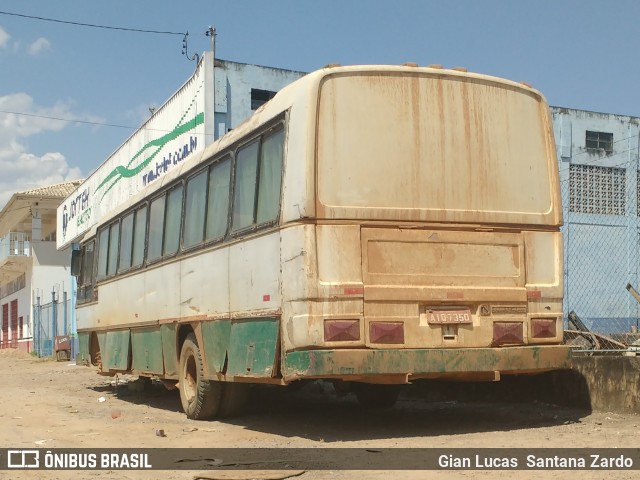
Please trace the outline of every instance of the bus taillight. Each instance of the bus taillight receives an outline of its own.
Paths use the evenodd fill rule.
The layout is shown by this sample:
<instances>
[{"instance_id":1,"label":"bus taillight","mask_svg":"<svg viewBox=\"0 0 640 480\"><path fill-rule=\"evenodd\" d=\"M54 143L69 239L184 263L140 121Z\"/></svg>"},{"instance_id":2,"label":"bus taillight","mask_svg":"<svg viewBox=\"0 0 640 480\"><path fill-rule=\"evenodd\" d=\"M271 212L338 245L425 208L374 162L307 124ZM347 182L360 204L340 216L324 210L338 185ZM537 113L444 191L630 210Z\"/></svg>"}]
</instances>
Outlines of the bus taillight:
<instances>
[{"instance_id":1,"label":"bus taillight","mask_svg":"<svg viewBox=\"0 0 640 480\"><path fill-rule=\"evenodd\" d=\"M557 334L556 325L556 318L532 318L530 322L531 324L531 332L532 338L555 338Z\"/></svg>"},{"instance_id":2,"label":"bus taillight","mask_svg":"<svg viewBox=\"0 0 640 480\"><path fill-rule=\"evenodd\" d=\"M324 338L325 342L360 341L360 325L358 319L324 319Z\"/></svg>"},{"instance_id":3,"label":"bus taillight","mask_svg":"<svg viewBox=\"0 0 640 480\"><path fill-rule=\"evenodd\" d=\"M523 326L523 322L493 322L493 345L497 346L500 345L515 345L524 343Z\"/></svg>"},{"instance_id":4,"label":"bus taillight","mask_svg":"<svg viewBox=\"0 0 640 480\"><path fill-rule=\"evenodd\" d=\"M378 344L400 344L404 343L404 324L401 322L369 322L369 338L371 343Z\"/></svg>"}]
</instances>

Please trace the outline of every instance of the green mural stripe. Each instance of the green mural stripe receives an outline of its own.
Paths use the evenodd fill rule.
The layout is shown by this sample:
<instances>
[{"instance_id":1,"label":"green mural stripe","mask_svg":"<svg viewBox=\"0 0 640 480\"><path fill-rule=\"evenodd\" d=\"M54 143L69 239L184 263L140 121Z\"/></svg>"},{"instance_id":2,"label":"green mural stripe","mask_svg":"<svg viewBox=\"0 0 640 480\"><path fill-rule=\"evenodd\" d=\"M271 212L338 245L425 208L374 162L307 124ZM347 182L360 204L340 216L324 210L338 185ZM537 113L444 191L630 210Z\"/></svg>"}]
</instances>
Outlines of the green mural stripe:
<instances>
[{"instance_id":1,"label":"green mural stripe","mask_svg":"<svg viewBox=\"0 0 640 480\"><path fill-rule=\"evenodd\" d=\"M192 119L183 124L179 124L169 133L147 143L134 155L128 165L131 165L135 159L139 157L147 150L152 147L157 147L143 162L132 168L125 167L121 165L114 168L97 187L96 192L111 181L115 177L115 181L105 190L101 198L102 199L106 194L117 182L123 178L129 178L141 172L155 157L166 144L172 140L204 123L204 113L199 113Z\"/></svg>"}]
</instances>

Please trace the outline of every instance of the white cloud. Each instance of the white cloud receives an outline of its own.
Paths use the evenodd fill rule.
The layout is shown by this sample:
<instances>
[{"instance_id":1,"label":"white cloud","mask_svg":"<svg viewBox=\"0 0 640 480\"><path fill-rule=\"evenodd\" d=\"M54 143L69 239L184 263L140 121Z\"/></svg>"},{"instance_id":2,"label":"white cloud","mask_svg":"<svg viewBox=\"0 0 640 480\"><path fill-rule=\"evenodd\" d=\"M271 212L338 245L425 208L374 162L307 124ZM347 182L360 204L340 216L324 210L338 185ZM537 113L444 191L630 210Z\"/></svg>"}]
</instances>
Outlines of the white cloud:
<instances>
[{"instance_id":1,"label":"white cloud","mask_svg":"<svg viewBox=\"0 0 640 480\"><path fill-rule=\"evenodd\" d=\"M10 35L1 27L0 28L0 49L5 48L7 48L9 44Z\"/></svg>"},{"instance_id":2,"label":"white cloud","mask_svg":"<svg viewBox=\"0 0 640 480\"><path fill-rule=\"evenodd\" d=\"M0 159L0 170L3 174L0 180L0 209L4 207L13 194L18 191L22 191L55 184L70 180L82 178L82 173L79 168L69 166L64 156L58 152L51 152L39 157L35 155L26 153L20 154L9 160Z\"/></svg>"},{"instance_id":3,"label":"white cloud","mask_svg":"<svg viewBox=\"0 0 640 480\"><path fill-rule=\"evenodd\" d=\"M25 50L30 55L35 56L47 51L51 50L51 43L46 37L39 37L25 47L25 43L20 40L14 40L8 32L4 28L0 26L0 50L4 50L16 54L24 54Z\"/></svg>"},{"instance_id":4,"label":"white cloud","mask_svg":"<svg viewBox=\"0 0 640 480\"><path fill-rule=\"evenodd\" d=\"M30 55L34 56L51 49L51 43L45 37L41 37L37 39L29 46L28 51Z\"/></svg>"},{"instance_id":5,"label":"white cloud","mask_svg":"<svg viewBox=\"0 0 640 480\"><path fill-rule=\"evenodd\" d=\"M33 98L24 93L0 96L0 111L21 113L22 115L11 113L0 113L0 210L15 192L81 178L82 174L79 168L70 166L62 152L47 152L41 155L36 155L30 152L26 140L30 136L49 131L60 131L70 124L49 117L70 119L88 119L71 112L70 105L61 102L51 107L41 107L34 104ZM98 120L91 117L92 122Z\"/></svg>"}]
</instances>

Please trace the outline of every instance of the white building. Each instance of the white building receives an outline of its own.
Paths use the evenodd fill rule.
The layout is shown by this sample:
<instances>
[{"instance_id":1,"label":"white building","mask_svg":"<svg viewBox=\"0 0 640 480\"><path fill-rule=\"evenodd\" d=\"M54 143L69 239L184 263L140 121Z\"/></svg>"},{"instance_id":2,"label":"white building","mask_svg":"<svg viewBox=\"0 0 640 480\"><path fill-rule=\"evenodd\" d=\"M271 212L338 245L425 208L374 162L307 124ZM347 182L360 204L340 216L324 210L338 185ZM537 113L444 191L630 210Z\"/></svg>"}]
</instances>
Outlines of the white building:
<instances>
[{"instance_id":1,"label":"white building","mask_svg":"<svg viewBox=\"0 0 640 480\"><path fill-rule=\"evenodd\" d=\"M638 268L640 261L640 197L639 182L640 118L554 107L552 111L562 190L564 220L565 266L565 315L574 310L591 330L605 334L627 332L638 325L640 306L625 288L628 283L638 289Z\"/></svg>"},{"instance_id":2,"label":"white building","mask_svg":"<svg viewBox=\"0 0 640 480\"><path fill-rule=\"evenodd\" d=\"M207 52L203 56L194 73L175 94L153 113L151 117L99 166L58 208L58 230L57 247L61 249L79 241L87 231L114 210L154 182L160 181L167 172L177 168L182 168L208 145L250 117L254 111L271 98L286 85L305 75L305 73L220 60L213 61L211 53Z\"/></svg>"},{"instance_id":3,"label":"white building","mask_svg":"<svg viewBox=\"0 0 640 480\"><path fill-rule=\"evenodd\" d=\"M26 351L32 351L34 336L39 333L34 329L33 312L37 297L42 296L42 304L52 300L52 291L61 292L70 285L68 249L61 251L56 250L56 208L82 181L74 181L15 193L0 212L0 348L19 348Z\"/></svg>"},{"instance_id":4,"label":"white building","mask_svg":"<svg viewBox=\"0 0 640 480\"><path fill-rule=\"evenodd\" d=\"M307 74L302 72L248 64L244 64L225 60L215 60L215 138L218 138L241 123L263 104L274 96L280 89Z\"/></svg>"}]
</instances>

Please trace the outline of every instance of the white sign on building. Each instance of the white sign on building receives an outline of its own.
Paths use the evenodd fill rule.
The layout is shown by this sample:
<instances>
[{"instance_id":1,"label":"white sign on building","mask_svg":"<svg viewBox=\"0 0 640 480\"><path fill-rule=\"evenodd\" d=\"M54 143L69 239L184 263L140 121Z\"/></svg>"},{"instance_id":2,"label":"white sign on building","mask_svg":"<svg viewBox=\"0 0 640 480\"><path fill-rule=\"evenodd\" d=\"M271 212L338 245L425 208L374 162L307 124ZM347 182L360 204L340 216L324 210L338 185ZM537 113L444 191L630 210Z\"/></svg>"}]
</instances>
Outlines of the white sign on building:
<instances>
[{"instance_id":1,"label":"white sign on building","mask_svg":"<svg viewBox=\"0 0 640 480\"><path fill-rule=\"evenodd\" d=\"M150 184L161 178L168 172L192 158L208 144L213 141L213 99L209 97L207 85L212 84L213 65L211 55L205 54L192 77L99 167L57 208L57 248L61 249L76 241L110 212Z\"/></svg>"}]
</instances>

